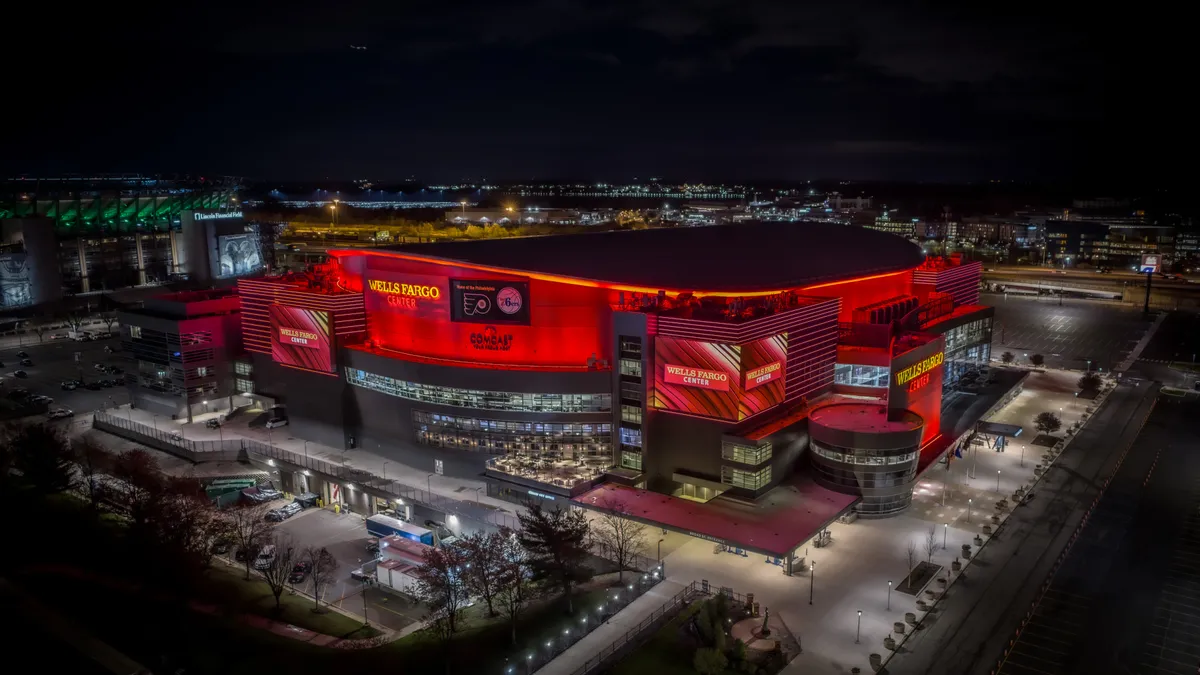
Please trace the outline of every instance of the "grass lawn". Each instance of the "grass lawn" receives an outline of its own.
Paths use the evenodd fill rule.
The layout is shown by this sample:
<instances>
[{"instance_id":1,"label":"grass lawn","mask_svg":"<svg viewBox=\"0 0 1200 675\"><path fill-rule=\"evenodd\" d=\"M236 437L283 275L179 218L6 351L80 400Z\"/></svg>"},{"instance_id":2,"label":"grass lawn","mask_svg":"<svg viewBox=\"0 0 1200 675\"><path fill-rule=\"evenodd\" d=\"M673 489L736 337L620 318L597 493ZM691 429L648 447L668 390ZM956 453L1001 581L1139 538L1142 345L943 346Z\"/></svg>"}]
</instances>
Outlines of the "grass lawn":
<instances>
[{"instance_id":1,"label":"grass lawn","mask_svg":"<svg viewBox=\"0 0 1200 675\"><path fill-rule=\"evenodd\" d=\"M336 637L371 637L379 632L373 628L364 629L361 622L328 608L323 608L320 613L313 612L314 603L309 597L294 594L286 588L280 597L280 610L276 611L274 598L268 583L252 575L250 581L244 580L244 571L231 568L216 562L196 595L204 601L221 606L228 611L258 615Z\"/></svg>"},{"instance_id":2,"label":"grass lawn","mask_svg":"<svg viewBox=\"0 0 1200 675\"><path fill-rule=\"evenodd\" d=\"M636 649L619 662L608 672L612 675L644 675L650 673L654 675L694 675L695 671L692 666L696 646L681 635L681 629L701 608L703 601L696 601L656 632L647 643Z\"/></svg>"}]
</instances>

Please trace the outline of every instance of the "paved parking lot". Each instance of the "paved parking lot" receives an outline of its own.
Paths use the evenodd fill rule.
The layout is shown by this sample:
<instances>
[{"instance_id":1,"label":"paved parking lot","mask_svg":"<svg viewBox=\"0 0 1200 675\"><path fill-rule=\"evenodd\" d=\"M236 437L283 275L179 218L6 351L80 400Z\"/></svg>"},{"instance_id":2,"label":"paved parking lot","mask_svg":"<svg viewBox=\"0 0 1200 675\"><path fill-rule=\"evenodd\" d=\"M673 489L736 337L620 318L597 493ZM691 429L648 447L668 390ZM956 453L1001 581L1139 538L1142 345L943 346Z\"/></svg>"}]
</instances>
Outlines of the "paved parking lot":
<instances>
[{"instance_id":1,"label":"paved parking lot","mask_svg":"<svg viewBox=\"0 0 1200 675\"><path fill-rule=\"evenodd\" d=\"M1021 363L1026 363L1023 355L1041 353L1048 367L1084 370L1090 359L1092 369L1102 369L1107 372L1120 364L1144 334L1151 323L1143 318L1140 309L1092 300L1064 299L1060 305L1058 299L983 294L981 303L993 305L996 309L993 331L992 356L997 359L1006 351L1013 352Z\"/></svg>"},{"instance_id":2,"label":"paved parking lot","mask_svg":"<svg viewBox=\"0 0 1200 675\"><path fill-rule=\"evenodd\" d=\"M321 598L323 602L359 615L363 613L363 585L350 577L351 572L374 557L365 549L368 536L362 517L354 514L336 514L329 510L310 508L277 525L276 529L291 536L299 547L316 546L325 547L339 563L332 582L322 589ZM400 595L369 585L366 589L367 617L373 623L395 630L399 630L420 619L423 614L423 609ZM307 580L297 588L311 594L311 580Z\"/></svg>"},{"instance_id":3,"label":"paved parking lot","mask_svg":"<svg viewBox=\"0 0 1200 675\"><path fill-rule=\"evenodd\" d=\"M67 407L79 416L106 407L128 403L128 394L123 382L124 376L105 375L95 370L94 365L98 363L118 366L128 371L131 362L120 353L120 340L112 339L88 342L76 342L69 340L47 340L42 343L22 346L16 345L0 351L0 395L17 388L24 388L35 394L41 394L54 398L51 408ZM86 382L102 379L114 379L123 381L118 386L94 391L82 388L67 392L61 389L61 381L81 378ZM25 351L34 366L20 366L19 351ZM28 376L24 378L15 377L13 373L18 370L24 370ZM117 352L110 354L103 351L107 345ZM60 421L55 423L66 426L70 421ZM75 360L75 353L79 353L79 361ZM46 419L42 414L34 419Z\"/></svg>"}]
</instances>

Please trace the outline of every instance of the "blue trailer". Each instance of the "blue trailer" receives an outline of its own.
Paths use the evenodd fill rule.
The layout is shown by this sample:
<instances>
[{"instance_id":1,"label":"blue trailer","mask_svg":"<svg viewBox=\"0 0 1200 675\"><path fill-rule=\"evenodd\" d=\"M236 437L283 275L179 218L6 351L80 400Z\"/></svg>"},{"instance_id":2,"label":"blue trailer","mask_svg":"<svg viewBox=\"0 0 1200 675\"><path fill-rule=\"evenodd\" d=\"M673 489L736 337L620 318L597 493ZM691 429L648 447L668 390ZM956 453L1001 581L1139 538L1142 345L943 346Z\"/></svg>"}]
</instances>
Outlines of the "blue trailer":
<instances>
[{"instance_id":1,"label":"blue trailer","mask_svg":"<svg viewBox=\"0 0 1200 675\"><path fill-rule=\"evenodd\" d=\"M391 535L399 536L428 545L433 545L433 533L428 529L405 522L393 517L380 514L375 514L366 519L366 531L373 536L380 538Z\"/></svg>"}]
</instances>

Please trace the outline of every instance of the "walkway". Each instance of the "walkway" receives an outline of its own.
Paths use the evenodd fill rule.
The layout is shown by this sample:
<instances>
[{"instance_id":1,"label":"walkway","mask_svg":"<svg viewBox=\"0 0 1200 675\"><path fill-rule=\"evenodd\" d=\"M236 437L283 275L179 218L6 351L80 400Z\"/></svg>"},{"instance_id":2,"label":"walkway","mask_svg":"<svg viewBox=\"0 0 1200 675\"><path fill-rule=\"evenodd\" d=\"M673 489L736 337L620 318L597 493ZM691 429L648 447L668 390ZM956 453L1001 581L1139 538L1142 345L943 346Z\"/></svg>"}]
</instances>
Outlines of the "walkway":
<instances>
[{"instance_id":1,"label":"walkway","mask_svg":"<svg viewBox=\"0 0 1200 675\"><path fill-rule=\"evenodd\" d=\"M667 602L687 587L674 581L665 580L633 602L547 664L537 671L539 675L572 675L611 646L631 630L636 628L648 619Z\"/></svg>"}]
</instances>

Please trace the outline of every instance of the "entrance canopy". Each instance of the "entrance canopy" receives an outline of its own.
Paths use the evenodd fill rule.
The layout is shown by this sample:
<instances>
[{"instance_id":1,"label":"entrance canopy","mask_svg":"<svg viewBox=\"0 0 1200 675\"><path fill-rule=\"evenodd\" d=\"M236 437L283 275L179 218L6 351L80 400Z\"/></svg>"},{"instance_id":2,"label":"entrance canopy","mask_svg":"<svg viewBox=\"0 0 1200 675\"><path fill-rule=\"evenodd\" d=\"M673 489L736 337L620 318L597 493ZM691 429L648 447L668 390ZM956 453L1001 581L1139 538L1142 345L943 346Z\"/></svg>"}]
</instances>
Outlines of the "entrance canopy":
<instances>
[{"instance_id":1,"label":"entrance canopy","mask_svg":"<svg viewBox=\"0 0 1200 675\"><path fill-rule=\"evenodd\" d=\"M1018 425L1006 424L983 421L978 424L977 431L981 433L993 436L1015 437L1019 436L1022 431L1022 427Z\"/></svg>"},{"instance_id":2,"label":"entrance canopy","mask_svg":"<svg viewBox=\"0 0 1200 675\"><path fill-rule=\"evenodd\" d=\"M784 557L825 528L858 501L860 497L838 493L821 487L807 477L798 476L751 504L720 498L703 503L611 483L601 485L573 499L576 504L592 510L619 513L633 520L764 555Z\"/></svg>"}]
</instances>

